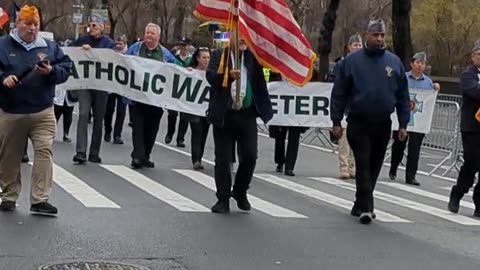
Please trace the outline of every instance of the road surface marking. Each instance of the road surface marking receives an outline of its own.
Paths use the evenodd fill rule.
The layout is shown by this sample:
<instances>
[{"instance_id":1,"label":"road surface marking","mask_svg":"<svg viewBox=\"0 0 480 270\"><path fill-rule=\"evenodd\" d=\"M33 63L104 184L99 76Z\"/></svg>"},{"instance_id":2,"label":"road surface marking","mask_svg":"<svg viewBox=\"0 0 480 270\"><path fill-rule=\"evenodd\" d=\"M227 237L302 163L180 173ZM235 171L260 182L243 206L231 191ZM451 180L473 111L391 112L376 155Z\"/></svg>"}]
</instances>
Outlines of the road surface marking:
<instances>
[{"instance_id":1,"label":"road surface marking","mask_svg":"<svg viewBox=\"0 0 480 270\"><path fill-rule=\"evenodd\" d=\"M300 214L282 207L278 206L266 201L256 197L252 195L248 195L248 198L252 205L252 207L262 212L274 217L287 218L308 218L305 216ZM191 170L186 170L174 169L174 171L189 178L194 181L211 190L214 191L216 190L213 178L203 173Z\"/></svg>"},{"instance_id":2,"label":"road surface marking","mask_svg":"<svg viewBox=\"0 0 480 270\"><path fill-rule=\"evenodd\" d=\"M141 174L125 166L113 165L101 165L101 166L114 174L129 182L135 186L156 198L164 202L181 211L188 212L210 212L209 209L179 194Z\"/></svg>"}]
</instances>

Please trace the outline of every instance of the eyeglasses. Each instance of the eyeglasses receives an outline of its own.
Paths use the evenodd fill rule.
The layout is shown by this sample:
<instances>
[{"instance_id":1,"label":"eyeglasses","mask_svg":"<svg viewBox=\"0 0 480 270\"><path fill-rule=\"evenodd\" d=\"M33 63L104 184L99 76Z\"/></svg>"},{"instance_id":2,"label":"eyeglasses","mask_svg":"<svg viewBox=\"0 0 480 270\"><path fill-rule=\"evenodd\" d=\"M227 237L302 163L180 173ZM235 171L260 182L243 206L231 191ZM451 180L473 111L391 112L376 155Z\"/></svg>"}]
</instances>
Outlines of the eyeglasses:
<instances>
[{"instance_id":1,"label":"eyeglasses","mask_svg":"<svg viewBox=\"0 0 480 270\"><path fill-rule=\"evenodd\" d=\"M100 25L96 24L89 24L88 26L91 28L96 28Z\"/></svg>"}]
</instances>

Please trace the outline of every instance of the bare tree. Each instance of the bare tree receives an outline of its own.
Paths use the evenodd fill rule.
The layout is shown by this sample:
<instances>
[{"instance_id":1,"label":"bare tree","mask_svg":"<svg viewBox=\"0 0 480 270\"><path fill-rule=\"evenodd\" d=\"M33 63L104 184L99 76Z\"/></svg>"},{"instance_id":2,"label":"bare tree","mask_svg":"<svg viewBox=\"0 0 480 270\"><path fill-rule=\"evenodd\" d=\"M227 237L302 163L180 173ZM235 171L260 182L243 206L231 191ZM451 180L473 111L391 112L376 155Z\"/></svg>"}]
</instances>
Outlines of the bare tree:
<instances>
[{"instance_id":1,"label":"bare tree","mask_svg":"<svg viewBox=\"0 0 480 270\"><path fill-rule=\"evenodd\" d=\"M335 27L335 23L337 16L337 11L341 0L331 0L328 7L323 19L323 27L321 31L321 35L319 39L318 51L320 59L319 62L319 71L317 79L324 80L329 70L329 56L332 49L332 38Z\"/></svg>"},{"instance_id":2,"label":"bare tree","mask_svg":"<svg viewBox=\"0 0 480 270\"><path fill-rule=\"evenodd\" d=\"M411 0L393 0L392 13L393 33L393 40L394 50L397 56L401 59L405 66L405 67L409 67L409 62L411 58L413 53L413 49L410 28L410 14L412 7Z\"/></svg>"}]
</instances>

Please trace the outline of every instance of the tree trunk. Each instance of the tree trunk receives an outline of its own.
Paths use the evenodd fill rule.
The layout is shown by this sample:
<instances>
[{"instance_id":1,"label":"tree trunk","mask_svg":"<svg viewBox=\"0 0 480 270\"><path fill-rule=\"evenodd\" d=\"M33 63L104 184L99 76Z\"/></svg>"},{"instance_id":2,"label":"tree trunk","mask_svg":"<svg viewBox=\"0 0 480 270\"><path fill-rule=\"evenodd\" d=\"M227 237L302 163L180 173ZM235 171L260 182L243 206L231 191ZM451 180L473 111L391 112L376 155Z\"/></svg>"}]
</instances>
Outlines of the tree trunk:
<instances>
[{"instance_id":1,"label":"tree trunk","mask_svg":"<svg viewBox=\"0 0 480 270\"><path fill-rule=\"evenodd\" d=\"M399 57L404 64L407 69L409 66L410 60L413 55L413 50L410 27L410 15L412 7L411 0L393 0L392 11L393 33L393 40L394 50L395 54Z\"/></svg>"},{"instance_id":2,"label":"tree trunk","mask_svg":"<svg viewBox=\"0 0 480 270\"><path fill-rule=\"evenodd\" d=\"M187 5L186 0L177 0L176 6L174 10L176 11L175 13L176 15L174 27L173 31L174 35L182 36L183 34L183 25L186 13L186 7L187 9L186 3Z\"/></svg>"},{"instance_id":3,"label":"tree trunk","mask_svg":"<svg viewBox=\"0 0 480 270\"><path fill-rule=\"evenodd\" d=\"M325 81L329 70L329 55L332 49L332 38L335 26L335 22L337 17L337 11L341 0L331 0L324 15L323 22L322 30L320 32L319 43L318 47L319 61L319 69L318 76L317 80Z\"/></svg>"}]
</instances>

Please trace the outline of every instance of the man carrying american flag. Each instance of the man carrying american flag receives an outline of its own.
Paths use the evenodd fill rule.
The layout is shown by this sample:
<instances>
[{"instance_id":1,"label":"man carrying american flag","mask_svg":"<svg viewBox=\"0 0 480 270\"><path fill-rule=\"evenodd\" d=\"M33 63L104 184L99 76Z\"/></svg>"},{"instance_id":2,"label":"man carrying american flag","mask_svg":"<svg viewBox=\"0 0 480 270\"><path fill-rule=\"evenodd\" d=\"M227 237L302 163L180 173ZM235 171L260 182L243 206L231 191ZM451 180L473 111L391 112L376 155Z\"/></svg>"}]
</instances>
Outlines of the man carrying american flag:
<instances>
[{"instance_id":1,"label":"man carrying american flag","mask_svg":"<svg viewBox=\"0 0 480 270\"><path fill-rule=\"evenodd\" d=\"M262 67L270 68L274 72L279 73L291 83L302 86L310 80L313 72L313 63L316 57L310 45L304 36L284 0L202 0L194 13L198 18L227 24L227 29L232 30L232 38L229 46L213 53L206 75L211 86L209 108L207 115L208 122L212 123L215 147L215 178L218 202L211 208L213 213L226 213L230 211L229 202L230 196L236 200L239 209L248 211L252 208L247 197L247 191L251 182L256 165L258 136L256 118L260 117L265 124L273 118L273 112ZM232 157L231 153L232 145L235 141L238 145L239 161L240 161L233 188L229 166Z\"/></svg>"}]
</instances>

